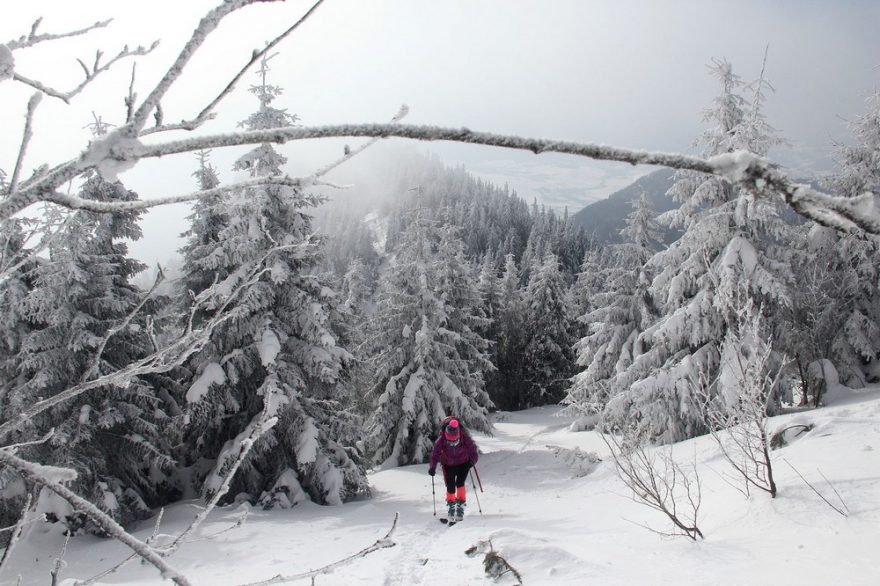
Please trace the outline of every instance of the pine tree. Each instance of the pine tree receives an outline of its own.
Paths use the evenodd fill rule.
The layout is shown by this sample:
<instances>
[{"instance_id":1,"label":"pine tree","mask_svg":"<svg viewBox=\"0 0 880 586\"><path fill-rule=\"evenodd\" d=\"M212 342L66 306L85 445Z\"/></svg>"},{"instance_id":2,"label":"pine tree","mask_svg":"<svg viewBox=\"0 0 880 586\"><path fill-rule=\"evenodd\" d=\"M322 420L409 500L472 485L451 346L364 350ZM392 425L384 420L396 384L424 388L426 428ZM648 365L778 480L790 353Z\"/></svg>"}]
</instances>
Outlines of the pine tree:
<instances>
[{"instance_id":1,"label":"pine tree","mask_svg":"<svg viewBox=\"0 0 880 586\"><path fill-rule=\"evenodd\" d=\"M372 361L376 374L374 411L367 423L365 443L375 465L393 466L424 462L430 454L438 422L448 415L456 415L471 429L489 432L488 410L492 405L484 389L484 376L493 369L487 354L488 342L477 333L484 323L474 276L464 256L463 245L450 228L443 228L417 211L417 217L402 234L394 263L381 280L376 332L372 346L376 351Z\"/></svg>"},{"instance_id":2,"label":"pine tree","mask_svg":"<svg viewBox=\"0 0 880 586\"><path fill-rule=\"evenodd\" d=\"M367 490L364 474L352 447L359 422L350 411L352 400L347 378L350 354L336 343L336 296L314 273L320 254L306 210L320 200L293 188L269 185L244 189L230 195L209 213L212 217L226 217L210 256L218 260L214 272L219 284L209 291L208 311L228 303L229 318L214 330L210 344L189 365L195 375L186 392L190 462L213 459L213 468L207 473L195 471L203 495L212 495L257 424L268 417L277 417L279 422L261 437L233 481L233 494L243 491L266 506L289 506L306 498L321 504L338 504ZM283 90L266 82L267 58L260 69L261 83L249 89L260 101L260 109L240 124L248 130L266 129L295 123L295 117L270 105ZM262 144L238 159L233 168L256 177L278 176L286 159L269 144Z\"/></svg>"}]
</instances>

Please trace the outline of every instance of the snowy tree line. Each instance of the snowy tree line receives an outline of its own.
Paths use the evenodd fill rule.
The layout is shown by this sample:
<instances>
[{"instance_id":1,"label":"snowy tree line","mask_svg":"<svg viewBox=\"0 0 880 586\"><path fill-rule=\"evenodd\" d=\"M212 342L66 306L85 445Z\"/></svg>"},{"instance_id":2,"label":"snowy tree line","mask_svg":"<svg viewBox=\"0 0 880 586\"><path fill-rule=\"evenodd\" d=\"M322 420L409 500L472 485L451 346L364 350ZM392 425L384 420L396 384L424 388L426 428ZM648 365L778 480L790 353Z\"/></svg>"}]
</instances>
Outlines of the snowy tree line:
<instances>
[{"instance_id":1,"label":"snowy tree line","mask_svg":"<svg viewBox=\"0 0 880 586\"><path fill-rule=\"evenodd\" d=\"M777 356L762 363L787 374L776 401L820 401L821 385L837 373L851 387L874 381L877 352L877 245L878 104L854 126L858 144L840 149L840 172L827 182L831 195L792 182L762 157L777 140L761 111L769 87L763 78L745 88L725 61L714 63L722 91L707 112L702 158L399 124L400 114L390 124L307 128L274 103L283 90L269 83L267 52L301 23L294 25L253 56L216 99L192 119L165 125L160 103L196 49L224 16L253 2L226 2L207 15L166 75L143 101L129 90L126 124L109 132L96 119L95 136L78 158L21 177L40 96L69 100L79 91L59 92L17 73L13 52L55 37L35 33L0 46L0 81L23 82L39 91L29 103L19 156L10 174L3 173L0 392L0 458L0 516L13 524L30 492L36 494L35 513L119 538L180 583L187 582L114 524L146 516L153 507L189 496L243 498L268 506L290 506L303 499L332 504L366 493L365 468L424 461L435 421L452 412L474 429L489 431L488 411L495 406L518 408L565 399L573 411L611 427L621 420L636 421L652 439L672 441L707 431L696 401L699 389L719 403L737 401L724 356L744 354L736 317L749 302L760 308ZM436 182L419 177L408 204L391 208L384 249L377 252L368 233L353 239L360 253L340 248L324 260L311 213L320 200L307 189L352 153L306 178L290 178L273 143L326 136L399 136L423 140L452 140L621 161L669 165L679 171L672 192L683 207L657 219L642 201L628 220L625 246L593 248L566 221L453 170ZM194 201L180 280L142 292L130 280L144 267L129 257L123 239L139 238L138 215L149 206ZM141 159L179 152L198 152L197 192L146 202L125 187L115 176ZM143 135L198 128L254 62L261 79L250 88L260 105L237 133L144 144ZM206 148L254 144L234 165L251 179L222 187ZM664 251L653 252L657 221L680 227L685 235ZM819 224L783 223L779 211L785 203ZM63 194L58 187L79 177L78 194ZM41 216L26 216L36 203L50 204ZM97 63L84 83L91 83L102 70ZM121 52L117 60L150 51Z\"/></svg>"}]
</instances>

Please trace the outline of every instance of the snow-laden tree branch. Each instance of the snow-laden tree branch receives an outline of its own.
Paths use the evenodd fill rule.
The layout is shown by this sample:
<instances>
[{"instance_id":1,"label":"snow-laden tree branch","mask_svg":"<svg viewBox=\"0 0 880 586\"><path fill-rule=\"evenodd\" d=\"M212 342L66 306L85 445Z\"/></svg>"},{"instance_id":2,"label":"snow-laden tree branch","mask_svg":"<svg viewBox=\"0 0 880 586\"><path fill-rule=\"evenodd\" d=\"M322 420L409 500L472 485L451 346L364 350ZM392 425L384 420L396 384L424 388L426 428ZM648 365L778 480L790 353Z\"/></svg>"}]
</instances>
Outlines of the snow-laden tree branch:
<instances>
[{"instance_id":1,"label":"snow-laden tree branch","mask_svg":"<svg viewBox=\"0 0 880 586\"><path fill-rule=\"evenodd\" d=\"M287 127L198 137L145 146L134 139L126 142L119 133L100 145L91 144L77 159L59 166L43 176L25 184L0 204L0 219L8 217L37 202L48 198L58 186L87 170L97 167L102 160L131 165L139 160L212 148L264 143L283 143L300 140L336 137L404 138L425 141L449 141L530 151L536 154L551 152L580 156L597 160L617 161L637 165L657 165L700 172L719 176L733 183L742 185L763 197L782 197L798 213L821 224L841 230L847 230L856 226L869 233L880 234L880 208L875 194L866 193L854 198L842 197L820 192L807 185L795 183L767 160L744 151L704 158L674 153L643 151L596 144L531 138L473 131L466 128L389 124L334 125L314 127Z\"/></svg>"},{"instance_id":2,"label":"snow-laden tree branch","mask_svg":"<svg viewBox=\"0 0 880 586\"><path fill-rule=\"evenodd\" d=\"M28 100L25 124L22 135L22 139L13 173L9 182L8 191L11 192L16 189L21 172L24 159L28 146L33 135L32 129L33 125L33 120L35 111L41 100L42 94L37 92Z\"/></svg>"},{"instance_id":3,"label":"snow-laden tree branch","mask_svg":"<svg viewBox=\"0 0 880 586\"><path fill-rule=\"evenodd\" d=\"M189 586L190 582L178 571L171 566L149 546L125 531L115 520L88 501L76 494L60 482L71 478L55 471L76 474L71 470L65 470L38 465L21 459L6 450L0 449L0 462L29 480L42 485L68 502L74 509L88 517L109 535L125 544L158 569L164 578L170 579L181 586Z\"/></svg>"},{"instance_id":4,"label":"snow-laden tree branch","mask_svg":"<svg viewBox=\"0 0 880 586\"><path fill-rule=\"evenodd\" d=\"M271 176L269 177L258 177L211 189L197 191L187 194L146 200L114 201L109 202L86 199L76 196L57 192L47 197L46 201L71 209L84 210L99 213L116 213L126 211L142 210L171 204L192 202L201 199L221 195L243 189L270 185L300 188L306 187L312 184L301 178Z\"/></svg>"}]
</instances>

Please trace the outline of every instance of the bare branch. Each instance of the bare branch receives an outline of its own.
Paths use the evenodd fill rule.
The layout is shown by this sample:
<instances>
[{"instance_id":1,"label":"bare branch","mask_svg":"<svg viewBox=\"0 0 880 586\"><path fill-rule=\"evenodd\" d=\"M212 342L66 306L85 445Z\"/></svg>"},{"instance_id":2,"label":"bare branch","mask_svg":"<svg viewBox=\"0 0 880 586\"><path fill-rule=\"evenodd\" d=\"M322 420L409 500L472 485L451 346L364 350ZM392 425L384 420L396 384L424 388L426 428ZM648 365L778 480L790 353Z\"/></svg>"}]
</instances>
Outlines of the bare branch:
<instances>
[{"instance_id":1,"label":"bare branch","mask_svg":"<svg viewBox=\"0 0 880 586\"><path fill-rule=\"evenodd\" d=\"M392 536L396 528L400 513L396 513L391 527L386 534L371 545L363 549L356 553L318 569L298 574L283 576L285 575L277 575L266 580L244 584L239 586L266 586L279 583L301 580L329 573L338 568L381 549L393 547L397 544L392 540Z\"/></svg>"},{"instance_id":2,"label":"bare branch","mask_svg":"<svg viewBox=\"0 0 880 586\"><path fill-rule=\"evenodd\" d=\"M144 559L154 565L161 573L164 578L170 579L180 586L190 586L189 581L178 571L169 565L148 545L129 534L113 519L94 505L73 492L64 485L41 472L41 467L21 459L5 450L0 450L0 462L32 481L41 484L68 502L77 511L87 516L104 531L129 547Z\"/></svg>"},{"instance_id":3,"label":"bare branch","mask_svg":"<svg viewBox=\"0 0 880 586\"><path fill-rule=\"evenodd\" d=\"M14 192L17 186L28 145L33 135L32 130L32 126L35 109L41 101L42 93L37 92L31 96L28 102L25 124L22 136L22 139L13 173L9 183L8 190L9 193Z\"/></svg>"},{"instance_id":4,"label":"bare branch","mask_svg":"<svg viewBox=\"0 0 880 586\"><path fill-rule=\"evenodd\" d=\"M297 22L272 40L261 50L252 52L251 58L240 70L220 93L193 119L169 125L162 125L158 123L153 127L140 132L140 136L171 130L193 130L214 117L213 110L235 87L250 67L264 56L270 50L293 32L310 17L325 0L318 0Z\"/></svg>"},{"instance_id":5,"label":"bare branch","mask_svg":"<svg viewBox=\"0 0 880 586\"><path fill-rule=\"evenodd\" d=\"M61 39L85 34L93 30L106 27L113 19L108 19L103 21L99 21L87 27L66 33L58 33L54 34L50 33L36 34L38 26L41 24L42 16L34 22L28 35L5 43L7 47L11 50L21 49L35 45L41 42Z\"/></svg>"},{"instance_id":6,"label":"bare branch","mask_svg":"<svg viewBox=\"0 0 880 586\"><path fill-rule=\"evenodd\" d=\"M848 516L846 512L832 503L805 478L786 458L782 458L796 473L807 486L815 493L830 507L844 517Z\"/></svg>"}]
</instances>

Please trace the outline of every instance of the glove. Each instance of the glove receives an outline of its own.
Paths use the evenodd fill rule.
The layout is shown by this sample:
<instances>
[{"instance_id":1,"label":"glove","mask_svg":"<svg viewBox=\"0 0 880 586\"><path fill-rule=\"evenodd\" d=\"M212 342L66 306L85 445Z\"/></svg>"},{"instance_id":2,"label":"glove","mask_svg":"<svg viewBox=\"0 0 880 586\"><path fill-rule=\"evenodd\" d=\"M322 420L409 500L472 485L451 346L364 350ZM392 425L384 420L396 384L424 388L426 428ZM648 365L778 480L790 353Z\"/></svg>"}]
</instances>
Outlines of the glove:
<instances>
[{"instance_id":1,"label":"glove","mask_svg":"<svg viewBox=\"0 0 880 586\"><path fill-rule=\"evenodd\" d=\"M436 470L435 468L429 468L428 472L429 476L435 476Z\"/></svg>"}]
</instances>

